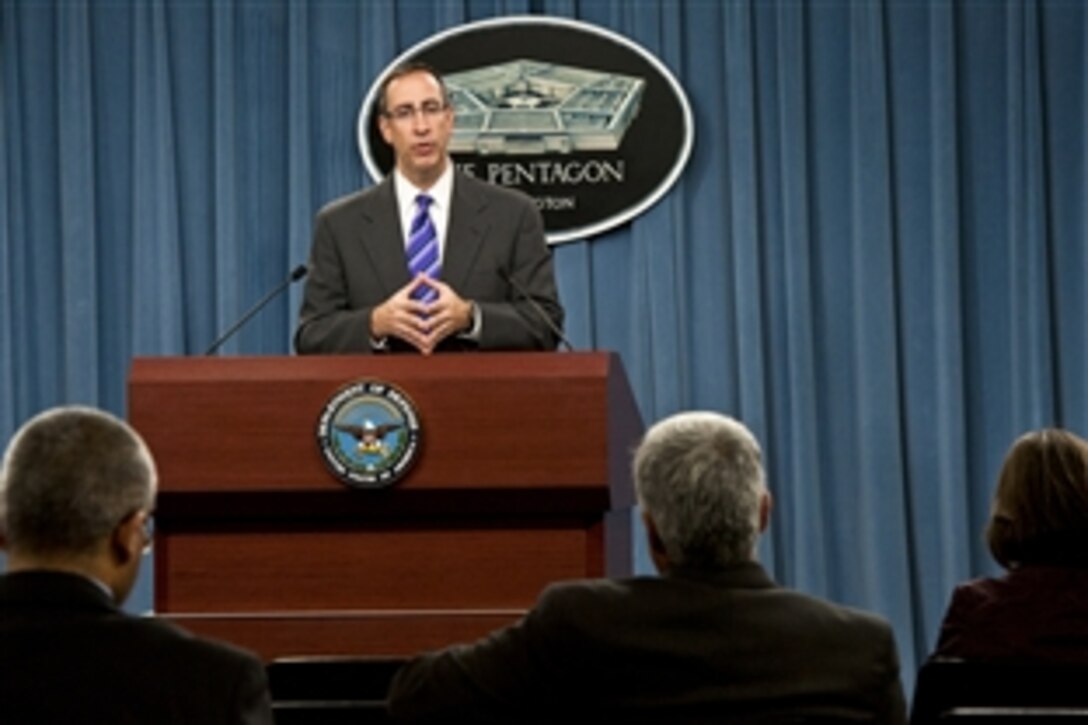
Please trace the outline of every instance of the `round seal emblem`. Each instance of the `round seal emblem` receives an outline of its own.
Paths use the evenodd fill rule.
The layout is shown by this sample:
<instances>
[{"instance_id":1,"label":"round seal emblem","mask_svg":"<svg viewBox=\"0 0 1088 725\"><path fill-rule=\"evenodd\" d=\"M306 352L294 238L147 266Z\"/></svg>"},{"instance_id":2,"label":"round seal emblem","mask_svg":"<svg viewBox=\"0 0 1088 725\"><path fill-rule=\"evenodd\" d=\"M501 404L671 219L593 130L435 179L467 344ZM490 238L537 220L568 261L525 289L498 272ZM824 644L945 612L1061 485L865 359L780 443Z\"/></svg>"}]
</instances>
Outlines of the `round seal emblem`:
<instances>
[{"instance_id":1,"label":"round seal emblem","mask_svg":"<svg viewBox=\"0 0 1088 725\"><path fill-rule=\"evenodd\" d=\"M323 459L334 474L347 485L356 488L380 488L392 485L406 473L414 462L420 443L419 417L413 404L403 391L391 384L373 380L361 380L343 387L327 403L319 419L317 437Z\"/></svg>"}]
</instances>

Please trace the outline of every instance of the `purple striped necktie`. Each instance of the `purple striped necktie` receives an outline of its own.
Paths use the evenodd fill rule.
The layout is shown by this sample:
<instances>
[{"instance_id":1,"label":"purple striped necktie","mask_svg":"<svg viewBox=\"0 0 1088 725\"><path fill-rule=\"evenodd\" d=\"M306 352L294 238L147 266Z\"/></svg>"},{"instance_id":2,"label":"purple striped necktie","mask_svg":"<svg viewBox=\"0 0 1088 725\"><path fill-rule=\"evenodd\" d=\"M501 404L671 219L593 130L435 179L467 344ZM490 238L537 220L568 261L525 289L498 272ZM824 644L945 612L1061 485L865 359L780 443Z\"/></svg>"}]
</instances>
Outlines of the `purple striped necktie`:
<instances>
[{"instance_id":1,"label":"purple striped necktie","mask_svg":"<svg viewBox=\"0 0 1088 725\"><path fill-rule=\"evenodd\" d=\"M420 273L425 273L428 277L437 278L440 270L439 248L436 229L427 210L434 199L426 194L421 194L416 197L417 211L411 222L407 247L408 268L413 279ZM413 291L412 298L426 302L430 302L436 299L438 295L436 290L428 286L420 286Z\"/></svg>"}]
</instances>

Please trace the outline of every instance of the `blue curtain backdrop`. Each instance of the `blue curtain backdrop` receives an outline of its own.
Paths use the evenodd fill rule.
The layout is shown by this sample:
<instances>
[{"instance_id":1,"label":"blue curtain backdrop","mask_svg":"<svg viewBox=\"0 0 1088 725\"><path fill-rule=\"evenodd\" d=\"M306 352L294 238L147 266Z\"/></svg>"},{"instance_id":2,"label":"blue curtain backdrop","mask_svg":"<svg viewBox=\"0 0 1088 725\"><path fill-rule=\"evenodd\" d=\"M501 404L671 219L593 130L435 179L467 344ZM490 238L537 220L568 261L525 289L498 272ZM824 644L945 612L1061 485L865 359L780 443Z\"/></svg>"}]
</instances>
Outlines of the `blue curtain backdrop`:
<instances>
[{"instance_id":1,"label":"blue curtain backdrop","mask_svg":"<svg viewBox=\"0 0 1088 725\"><path fill-rule=\"evenodd\" d=\"M431 2L243 0L2 2L0 21L0 441L28 416L49 405L81 401L124 413L126 376L132 356L199 354L217 334L307 256L313 214L325 202L368 183L355 145L355 114L373 77L396 55L437 30L499 14L542 13L585 20L626 35L662 58L691 96L697 131L692 159L677 186L647 213L621 229L555 249L560 287L574 344L620 352L647 422L681 409L711 407L746 420L764 443L777 508L762 556L782 583L885 614L895 624L907 683L933 641L953 584L993 570L980 536L1001 455L1016 435L1029 428L1058 424L1088 434L1088 242L1085 235L1088 12L1077 0L1002 1L435 0ZM227 354L286 354L299 300L296 289L269 307L224 348ZM149 605L146 581L133 607Z\"/></svg>"}]
</instances>

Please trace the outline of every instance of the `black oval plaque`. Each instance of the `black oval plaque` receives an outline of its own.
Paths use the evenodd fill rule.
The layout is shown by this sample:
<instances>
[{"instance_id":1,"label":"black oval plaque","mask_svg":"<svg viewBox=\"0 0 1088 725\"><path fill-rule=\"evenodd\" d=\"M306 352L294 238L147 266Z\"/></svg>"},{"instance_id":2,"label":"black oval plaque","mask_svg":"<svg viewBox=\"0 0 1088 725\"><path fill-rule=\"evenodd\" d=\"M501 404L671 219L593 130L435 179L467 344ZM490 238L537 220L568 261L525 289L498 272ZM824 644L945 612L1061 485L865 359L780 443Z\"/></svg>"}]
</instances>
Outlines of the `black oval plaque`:
<instances>
[{"instance_id":1,"label":"black oval plaque","mask_svg":"<svg viewBox=\"0 0 1088 725\"><path fill-rule=\"evenodd\" d=\"M392 151L381 139L375 115L377 91L386 72L405 61L427 61L444 75L457 116L449 151L458 169L493 183L519 189L534 198L543 215L549 244L584 239L622 224L650 207L671 187L687 163L693 140L692 114L685 93L668 69L644 48L611 31L579 21L539 16L499 17L457 27L427 38L398 57L380 74L363 101L358 120L358 141L365 166L374 180L382 179L393 167Z\"/></svg>"}]
</instances>

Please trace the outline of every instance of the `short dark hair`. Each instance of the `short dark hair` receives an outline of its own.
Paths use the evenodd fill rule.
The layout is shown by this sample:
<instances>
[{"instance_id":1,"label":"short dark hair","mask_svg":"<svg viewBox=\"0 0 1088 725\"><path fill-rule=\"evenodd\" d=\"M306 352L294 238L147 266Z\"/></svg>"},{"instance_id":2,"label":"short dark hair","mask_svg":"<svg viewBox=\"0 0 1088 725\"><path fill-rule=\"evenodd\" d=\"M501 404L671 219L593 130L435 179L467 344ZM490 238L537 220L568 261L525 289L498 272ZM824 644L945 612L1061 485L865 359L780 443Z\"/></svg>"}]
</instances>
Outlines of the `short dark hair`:
<instances>
[{"instance_id":1,"label":"short dark hair","mask_svg":"<svg viewBox=\"0 0 1088 725\"><path fill-rule=\"evenodd\" d=\"M66 406L45 411L24 424L10 441L0 471L0 519L9 549L23 553L77 555L88 553L126 517L136 511L152 508L157 481L154 463L146 444L132 428L116 417L96 409L79 406Z\"/></svg>"},{"instance_id":2,"label":"short dark hair","mask_svg":"<svg viewBox=\"0 0 1088 725\"><path fill-rule=\"evenodd\" d=\"M1088 442L1067 430L1050 428L1024 434L1014 443L1006 457L999 476L985 537L994 559L1006 568L1024 564L1088 564Z\"/></svg>"},{"instance_id":3,"label":"short dark hair","mask_svg":"<svg viewBox=\"0 0 1088 725\"><path fill-rule=\"evenodd\" d=\"M383 79L380 86L378 96L378 113L385 116L389 111L386 98L388 88L395 80L414 73L425 73L431 75L437 82L441 90L443 103L449 105L448 91L442 76L432 65L422 61L410 61L399 64L391 69Z\"/></svg>"}]
</instances>

